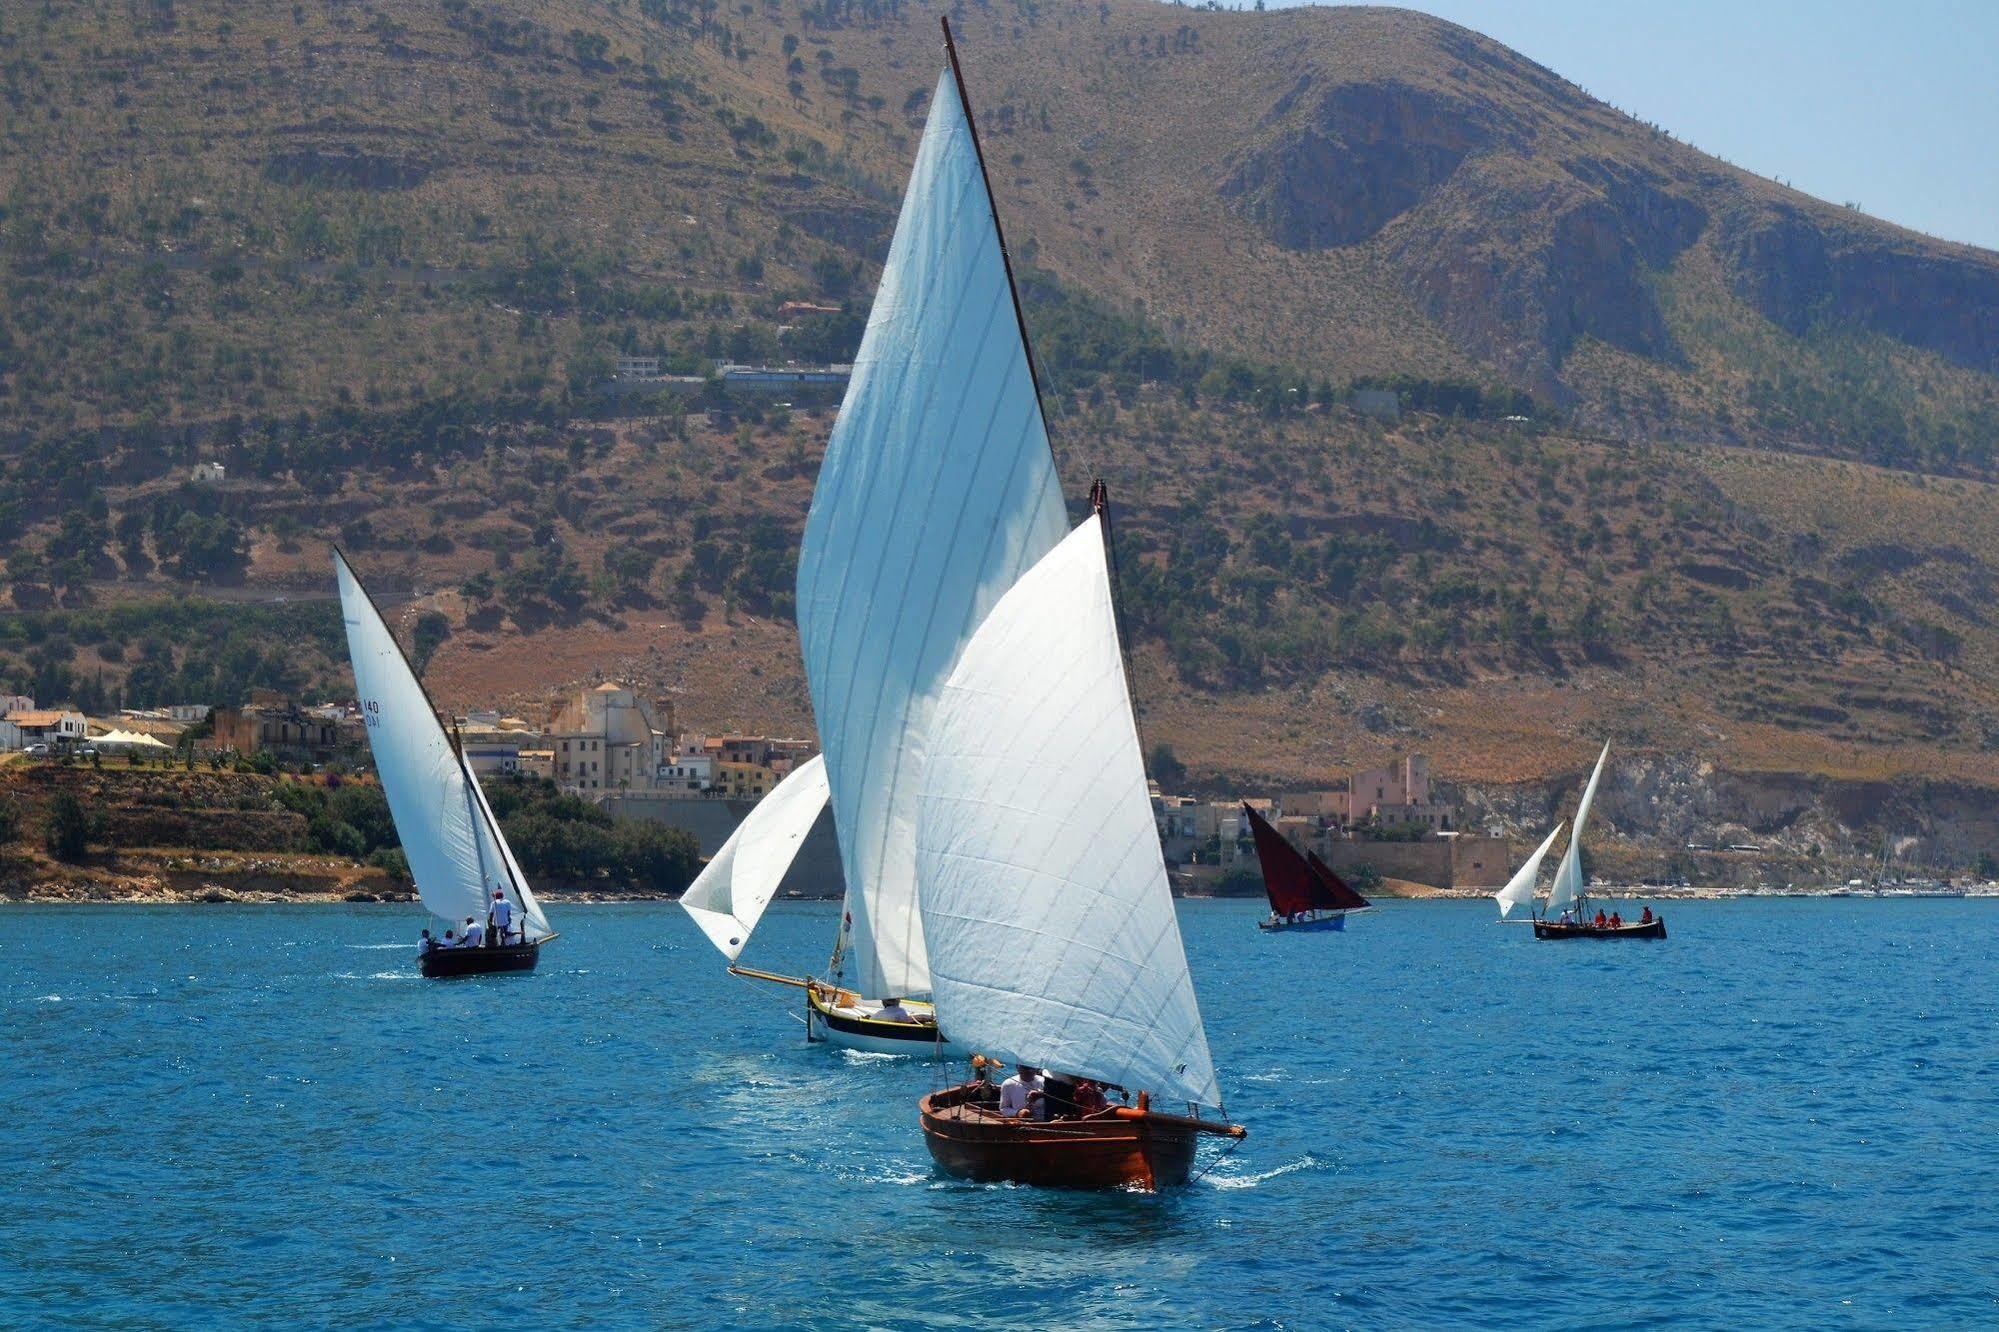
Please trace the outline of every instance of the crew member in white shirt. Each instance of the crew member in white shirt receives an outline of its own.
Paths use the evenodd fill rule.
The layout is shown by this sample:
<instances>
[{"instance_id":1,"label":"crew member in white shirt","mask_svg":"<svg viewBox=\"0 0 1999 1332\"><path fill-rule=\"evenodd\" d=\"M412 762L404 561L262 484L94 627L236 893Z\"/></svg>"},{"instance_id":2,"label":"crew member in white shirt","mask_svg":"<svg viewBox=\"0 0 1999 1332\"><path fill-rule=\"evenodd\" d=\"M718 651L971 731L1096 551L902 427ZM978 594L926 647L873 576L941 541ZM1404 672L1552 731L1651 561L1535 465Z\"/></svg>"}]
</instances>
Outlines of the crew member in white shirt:
<instances>
[{"instance_id":1,"label":"crew member in white shirt","mask_svg":"<svg viewBox=\"0 0 1999 1332\"><path fill-rule=\"evenodd\" d=\"M506 946L511 940L511 932L513 908L511 903L506 900L502 890L495 889L489 913L490 927L494 932L497 945Z\"/></svg>"},{"instance_id":2,"label":"crew member in white shirt","mask_svg":"<svg viewBox=\"0 0 1999 1332\"><path fill-rule=\"evenodd\" d=\"M462 938L462 946L476 948L483 945L484 937L484 930L474 917L468 916L465 923Z\"/></svg>"},{"instance_id":3,"label":"crew member in white shirt","mask_svg":"<svg viewBox=\"0 0 1999 1332\"><path fill-rule=\"evenodd\" d=\"M1027 1112L1033 1095L1041 1089L1042 1080L1039 1070L1027 1065L1019 1065L1015 1074L1002 1083L1000 1091L999 1111L1002 1116L1011 1118L1024 1116Z\"/></svg>"},{"instance_id":4,"label":"crew member in white shirt","mask_svg":"<svg viewBox=\"0 0 1999 1332\"><path fill-rule=\"evenodd\" d=\"M892 996L884 999L882 1008L874 1015L878 1020L914 1024L919 1021L916 1015L904 1006L900 997Z\"/></svg>"}]
</instances>

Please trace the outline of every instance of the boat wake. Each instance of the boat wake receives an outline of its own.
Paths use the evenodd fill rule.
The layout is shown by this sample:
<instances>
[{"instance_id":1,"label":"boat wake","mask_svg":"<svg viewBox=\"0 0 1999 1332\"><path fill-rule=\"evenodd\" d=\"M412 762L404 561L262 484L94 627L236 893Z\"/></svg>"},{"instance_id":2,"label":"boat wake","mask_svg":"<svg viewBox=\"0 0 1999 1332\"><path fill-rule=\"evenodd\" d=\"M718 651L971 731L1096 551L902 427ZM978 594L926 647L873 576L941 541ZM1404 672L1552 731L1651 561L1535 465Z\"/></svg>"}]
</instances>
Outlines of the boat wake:
<instances>
[{"instance_id":1,"label":"boat wake","mask_svg":"<svg viewBox=\"0 0 1999 1332\"><path fill-rule=\"evenodd\" d=\"M353 980L417 980L422 978L419 973L408 971L384 971L364 974L348 972L334 973L334 979Z\"/></svg>"},{"instance_id":2,"label":"boat wake","mask_svg":"<svg viewBox=\"0 0 1999 1332\"><path fill-rule=\"evenodd\" d=\"M1326 1168L1325 1164L1309 1154L1300 1159L1262 1172L1244 1175L1209 1173L1201 1181L1217 1189L1231 1189L1254 1188L1269 1180L1302 1170L1314 1170Z\"/></svg>"},{"instance_id":3,"label":"boat wake","mask_svg":"<svg viewBox=\"0 0 1999 1332\"><path fill-rule=\"evenodd\" d=\"M392 943L346 944L340 945L350 949L363 950L402 950L414 952L416 947L414 943Z\"/></svg>"}]
</instances>

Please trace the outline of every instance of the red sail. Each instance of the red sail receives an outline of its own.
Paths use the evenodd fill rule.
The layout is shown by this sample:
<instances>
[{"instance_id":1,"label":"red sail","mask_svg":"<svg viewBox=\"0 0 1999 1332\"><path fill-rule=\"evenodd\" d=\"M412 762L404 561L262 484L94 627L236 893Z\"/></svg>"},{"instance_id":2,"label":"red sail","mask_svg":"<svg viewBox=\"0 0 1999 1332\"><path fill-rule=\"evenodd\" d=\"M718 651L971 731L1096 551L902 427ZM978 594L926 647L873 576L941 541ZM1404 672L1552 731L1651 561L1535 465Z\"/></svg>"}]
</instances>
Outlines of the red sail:
<instances>
[{"instance_id":1,"label":"red sail","mask_svg":"<svg viewBox=\"0 0 1999 1332\"><path fill-rule=\"evenodd\" d=\"M1325 891L1331 895L1331 906L1336 909L1357 910L1369 908L1372 904L1313 852L1309 857L1310 868L1321 878Z\"/></svg>"},{"instance_id":2,"label":"red sail","mask_svg":"<svg viewBox=\"0 0 1999 1332\"><path fill-rule=\"evenodd\" d=\"M1329 909L1335 906L1325 885L1305 859L1273 826L1246 803L1243 807L1250 821L1267 893L1274 913L1287 916L1307 911Z\"/></svg>"}]
</instances>

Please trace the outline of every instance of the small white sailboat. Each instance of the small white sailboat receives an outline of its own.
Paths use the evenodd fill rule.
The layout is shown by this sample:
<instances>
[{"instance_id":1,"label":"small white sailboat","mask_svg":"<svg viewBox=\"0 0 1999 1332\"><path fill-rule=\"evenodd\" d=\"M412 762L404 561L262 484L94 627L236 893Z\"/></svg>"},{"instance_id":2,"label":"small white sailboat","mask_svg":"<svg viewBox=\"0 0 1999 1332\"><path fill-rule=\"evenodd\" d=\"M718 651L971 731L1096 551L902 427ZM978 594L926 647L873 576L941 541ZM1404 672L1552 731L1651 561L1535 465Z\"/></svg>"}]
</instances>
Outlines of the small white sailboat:
<instances>
[{"instance_id":1,"label":"small white sailboat","mask_svg":"<svg viewBox=\"0 0 1999 1332\"><path fill-rule=\"evenodd\" d=\"M1186 1182L1202 1132L1243 1137L1241 1127L1202 1115L1222 1102L1157 837L1118 637L1103 518L1091 516L1005 595L973 637L948 681L934 721L916 828L919 900L940 1020L957 1041L998 1060L1046 1070L1039 1092L1046 1113L1026 1118L1006 1116L981 1062L972 1081L922 1097L919 1114L927 1146L940 1169L960 1177L1077 1187L1158 1187ZM1137 1093L1137 1104L1111 1105L1097 1088ZM1153 1111L1153 1097L1187 1106L1184 1115Z\"/></svg>"},{"instance_id":2,"label":"small white sailboat","mask_svg":"<svg viewBox=\"0 0 1999 1332\"><path fill-rule=\"evenodd\" d=\"M419 957L423 975L434 978L534 969L541 945L555 935L502 833L462 749L446 733L435 708L377 608L338 549L334 562L359 703L377 770L421 902L455 932L474 919L489 933L486 947L430 948ZM514 925L508 940L494 938L491 917L496 892L510 905Z\"/></svg>"},{"instance_id":3,"label":"small white sailboat","mask_svg":"<svg viewBox=\"0 0 1999 1332\"><path fill-rule=\"evenodd\" d=\"M818 755L781 781L746 817L684 893L679 903L728 961L733 975L799 986L807 991L807 1024L837 1031L841 1045L870 1052L929 1055L940 1045L931 1005L905 1000L906 1020L883 1019L880 1004L863 1007L859 996L834 984L737 965L737 960L829 799L824 757Z\"/></svg>"},{"instance_id":4,"label":"small white sailboat","mask_svg":"<svg viewBox=\"0 0 1999 1332\"><path fill-rule=\"evenodd\" d=\"M802 656L820 737L846 886L842 923L824 980L737 968L738 973L806 988L809 1038L870 1051L944 1051L927 997L932 987L918 906L914 830L932 719L941 687L969 637L1008 588L1063 538L1068 526L1010 266L968 103L954 59L940 76L868 325L822 466L800 549L797 601ZM901 1021L882 1018L888 1000L900 1000Z\"/></svg>"},{"instance_id":5,"label":"small white sailboat","mask_svg":"<svg viewBox=\"0 0 1999 1332\"><path fill-rule=\"evenodd\" d=\"M1588 781L1575 814L1570 842L1553 878L1544 914L1533 921L1536 939L1615 938L1664 939L1666 935L1663 916L1655 916L1647 906L1644 919L1626 923L1616 916L1599 925L1587 915L1588 897L1580 856L1585 828L1611 746L1606 742ZM1531 879L1526 890L1531 897Z\"/></svg>"}]
</instances>

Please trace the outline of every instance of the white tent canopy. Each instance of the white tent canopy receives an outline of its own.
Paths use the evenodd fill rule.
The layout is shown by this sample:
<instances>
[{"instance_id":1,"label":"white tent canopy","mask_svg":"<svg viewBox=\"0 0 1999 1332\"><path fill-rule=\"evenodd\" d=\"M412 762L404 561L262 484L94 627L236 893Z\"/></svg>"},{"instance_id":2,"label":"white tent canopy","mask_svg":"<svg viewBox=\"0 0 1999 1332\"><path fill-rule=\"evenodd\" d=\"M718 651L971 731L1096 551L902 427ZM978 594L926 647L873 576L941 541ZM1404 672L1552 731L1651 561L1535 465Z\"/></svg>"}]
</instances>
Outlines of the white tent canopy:
<instances>
[{"instance_id":1,"label":"white tent canopy","mask_svg":"<svg viewBox=\"0 0 1999 1332\"><path fill-rule=\"evenodd\" d=\"M174 748L148 734L117 729L113 729L100 736L92 738L88 743L102 749L119 749L131 751L150 751L169 752Z\"/></svg>"}]
</instances>

